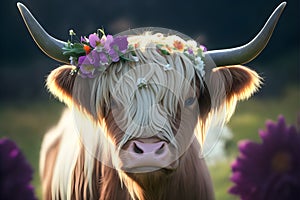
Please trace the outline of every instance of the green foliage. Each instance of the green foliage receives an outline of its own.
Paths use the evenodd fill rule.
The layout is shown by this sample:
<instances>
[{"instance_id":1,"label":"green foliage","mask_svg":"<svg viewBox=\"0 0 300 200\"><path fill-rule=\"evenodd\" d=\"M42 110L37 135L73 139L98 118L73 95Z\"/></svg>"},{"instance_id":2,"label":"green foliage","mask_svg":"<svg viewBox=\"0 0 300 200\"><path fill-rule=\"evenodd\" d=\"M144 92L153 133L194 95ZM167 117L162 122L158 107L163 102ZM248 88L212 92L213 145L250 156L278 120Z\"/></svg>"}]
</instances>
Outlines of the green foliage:
<instances>
[{"instance_id":1,"label":"green foliage","mask_svg":"<svg viewBox=\"0 0 300 200\"><path fill-rule=\"evenodd\" d=\"M86 55L85 54L85 52L83 48L83 44L79 43L77 43L71 44L69 41L66 46L62 48L64 50L63 55L70 56L78 58L80 56Z\"/></svg>"},{"instance_id":2,"label":"green foliage","mask_svg":"<svg viewBox=\"0 0 300 200\"><path fill-rule=\"evenodd\" d=\"M237 199L232 195L227 192L227 191L231 185L229 178L231 173L230 164L233 160L234 159L227 159L224 161L222 161L214 165L208 167L211 173L211 176L212 178L215 191L215 196L216 200L230 200Z\"/></svg>"}]
</instances>

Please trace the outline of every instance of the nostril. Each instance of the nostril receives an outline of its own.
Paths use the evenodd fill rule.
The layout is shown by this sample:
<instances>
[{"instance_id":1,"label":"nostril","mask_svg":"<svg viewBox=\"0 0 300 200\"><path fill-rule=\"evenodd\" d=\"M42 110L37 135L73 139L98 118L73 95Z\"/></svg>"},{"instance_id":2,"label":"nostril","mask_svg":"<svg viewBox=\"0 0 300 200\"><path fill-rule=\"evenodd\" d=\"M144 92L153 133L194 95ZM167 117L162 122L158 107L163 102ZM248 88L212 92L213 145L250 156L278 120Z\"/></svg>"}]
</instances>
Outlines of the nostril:
<instances>
[{"instance_id":1,"label":"nostril","mask_svg":"<svg viewBox=\"0 0 300 200\"><path fill-rule=\"evenodd\" d=\"M138 154L142 154L145 152L140 148L139 148L137 144L134 142L133 147L133 151Z\"/></svg>"},{"instance_id":2,"label":"nostril","mask_svg":"<svg viewBox=\"0 0 300 200\"><path fill-rule=\"evenodd\" d=\"M143 155L150 156L155 156L162 155L166 153L167 145L167 143L163 141L154 143L147 143L136 141L132 141L130 145L130 152L136 155L136 156L138 155L145 156Z\"/></svg>"},{"instance_id":3,"label":"nostril","mask_svg":"<svg viewBox=\"0 0 300 200\"><path fill-rule=\"evenodd\" d=\"M165 149L165 143L162 143L162 144L159 149L155 151L156 152L154 153L159 155L163 153Z\"/></svg>"}]
</instances>

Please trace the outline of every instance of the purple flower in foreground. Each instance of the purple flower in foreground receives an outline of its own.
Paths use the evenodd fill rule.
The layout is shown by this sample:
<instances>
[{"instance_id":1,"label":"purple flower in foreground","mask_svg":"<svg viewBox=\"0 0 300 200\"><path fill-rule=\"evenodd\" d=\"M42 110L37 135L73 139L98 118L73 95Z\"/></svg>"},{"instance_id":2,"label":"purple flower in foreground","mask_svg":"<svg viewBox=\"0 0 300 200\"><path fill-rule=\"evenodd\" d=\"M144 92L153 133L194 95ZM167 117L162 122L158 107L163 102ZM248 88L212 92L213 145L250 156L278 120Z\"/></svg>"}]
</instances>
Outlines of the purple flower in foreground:
<instances>
[{"instance_id":1,"label":"purple flower in foreground","mask_svg":"<svg viewBox=\"0 0 300 200\"><path fill-rule=\"evenodd\" d=\"M268 199L277 200L300 199L300 132L293 126L290 127L286 126L284 118L282 116L278 118L278 123L268 122L266 124L266 131L260 131L259 134L262 140L261 144L246 140L239 143L240 156L231 164L233 174L231 179L236 185L230 188L229 192L232 194L238 195L244 200L270 200Z\"/></svg>"},{"instance_id":2,"label":"purple flower in foreground","mask_svg":"<svg viewBox=\"0 0 300 200\"><path fill-rule=\"evenodd\" d=\"M7 139L0 139L0 198L4 200L31 200L36 199L34 195L34 190L30 183L32 176L32 170L30 166L21 152L18 148L15 143Z\"/></svg>"}]
</instances>

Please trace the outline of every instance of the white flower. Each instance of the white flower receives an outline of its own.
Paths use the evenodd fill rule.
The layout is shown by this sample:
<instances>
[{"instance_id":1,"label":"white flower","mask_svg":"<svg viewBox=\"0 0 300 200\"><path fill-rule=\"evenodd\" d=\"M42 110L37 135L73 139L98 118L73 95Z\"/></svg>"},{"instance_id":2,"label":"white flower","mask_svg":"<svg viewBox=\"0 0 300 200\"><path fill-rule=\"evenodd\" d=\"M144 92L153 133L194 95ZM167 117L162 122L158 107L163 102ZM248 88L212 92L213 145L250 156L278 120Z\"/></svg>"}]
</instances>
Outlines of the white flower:
<instances>
[{"instance_id":1,"label":"white flower","mask_svg":"<svg viewBox=\"0 0 300 200\"><path fill-rule=\"evenodd\" d=\"M165 64L163 69L166 71L173 69L172 68L170 64L166 64L166 66Z\"/></svg>"},{"instance_id":2,"label":"white flower","mask_svg":"<svg viewBox=\"0 0 300 200\"><path fill-rule=\"evenodd\" d=\"M72 65L76 65L76 58L71 56L69 58L71 66Z\"/></svg>"},{"instance_id":3,"label":"white flower","mask_svg":"<svg viewBox=\"0 0 300 200\"><path fill-rule=\"evenodd\" d=\"M132 55L130 55L130 57L133 61L138 62L139 61L139 57Z\"/></svg>"},{"instance_id":4,"label":"white flower","mask_svg":"<svg viewBox=\"0 0 300 200\"><path fill-rule=\"evenodd\" d=\"M197 56L195 59L195 69L199 72L200 72L201 77L204 77L205 73L205 72L204 68L205 64L201 58L202 57Z\"/></svg>"},{"instance_id":5,"label":"white flower","mask_svg":"<svg viewBox=\"0 0 300 200\"><path fill-rule=\"evenodd\" d=\"M193 49L197 49L197 42L193 40L188 40L186 43L187 46Z\"/></svg>"},{"instance_id":6,"label":"white flower","mask_svg":"<svg viewBox=\"0 0 300 200\"><path fill-rule=\"evenodd\" d=\"M147 87L147 81L144 77L142 78L138 78L137 82L137 86L138 88Z\"/></svg>"}]
</instances>

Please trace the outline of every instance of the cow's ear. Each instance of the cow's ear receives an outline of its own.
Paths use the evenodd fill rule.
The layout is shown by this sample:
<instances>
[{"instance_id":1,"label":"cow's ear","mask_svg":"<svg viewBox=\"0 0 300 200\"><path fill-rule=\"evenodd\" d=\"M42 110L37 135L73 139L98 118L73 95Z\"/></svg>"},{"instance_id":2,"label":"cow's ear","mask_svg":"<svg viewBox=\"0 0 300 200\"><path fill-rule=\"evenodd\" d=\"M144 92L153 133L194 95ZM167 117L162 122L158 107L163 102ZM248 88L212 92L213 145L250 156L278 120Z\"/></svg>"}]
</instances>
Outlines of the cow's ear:
<instances>
[{"instance_id":1,"label":"cow's ear","mask_svg":"<svg viewBox=\"0 0 300 200\"><path fill-rule=\"evenodd\" d=\"M72 70L74 70L76 66L68 65L63 65L52 71L48 76L46 84L49 91L56 97L61 101L69 105L72 103L72 95L73 87L76 76L77 75L72 75Z\"/></svg>"},{"instance_id":2,"label":"cow's ear","mask_svg":"<svg viewBox=\"0 0 300 200\"><path fill-rule=\"evenodd\" d=\"M230 66L214 68L213 73L219 73L219 77L220 77L224 78L224 82L226 94L226 97L229 99L243 100L248 98L255 92L259 89L262 82L262 78L254 71L246 67L238 65L234 66Z\"/></svg>"}]
</instances>

